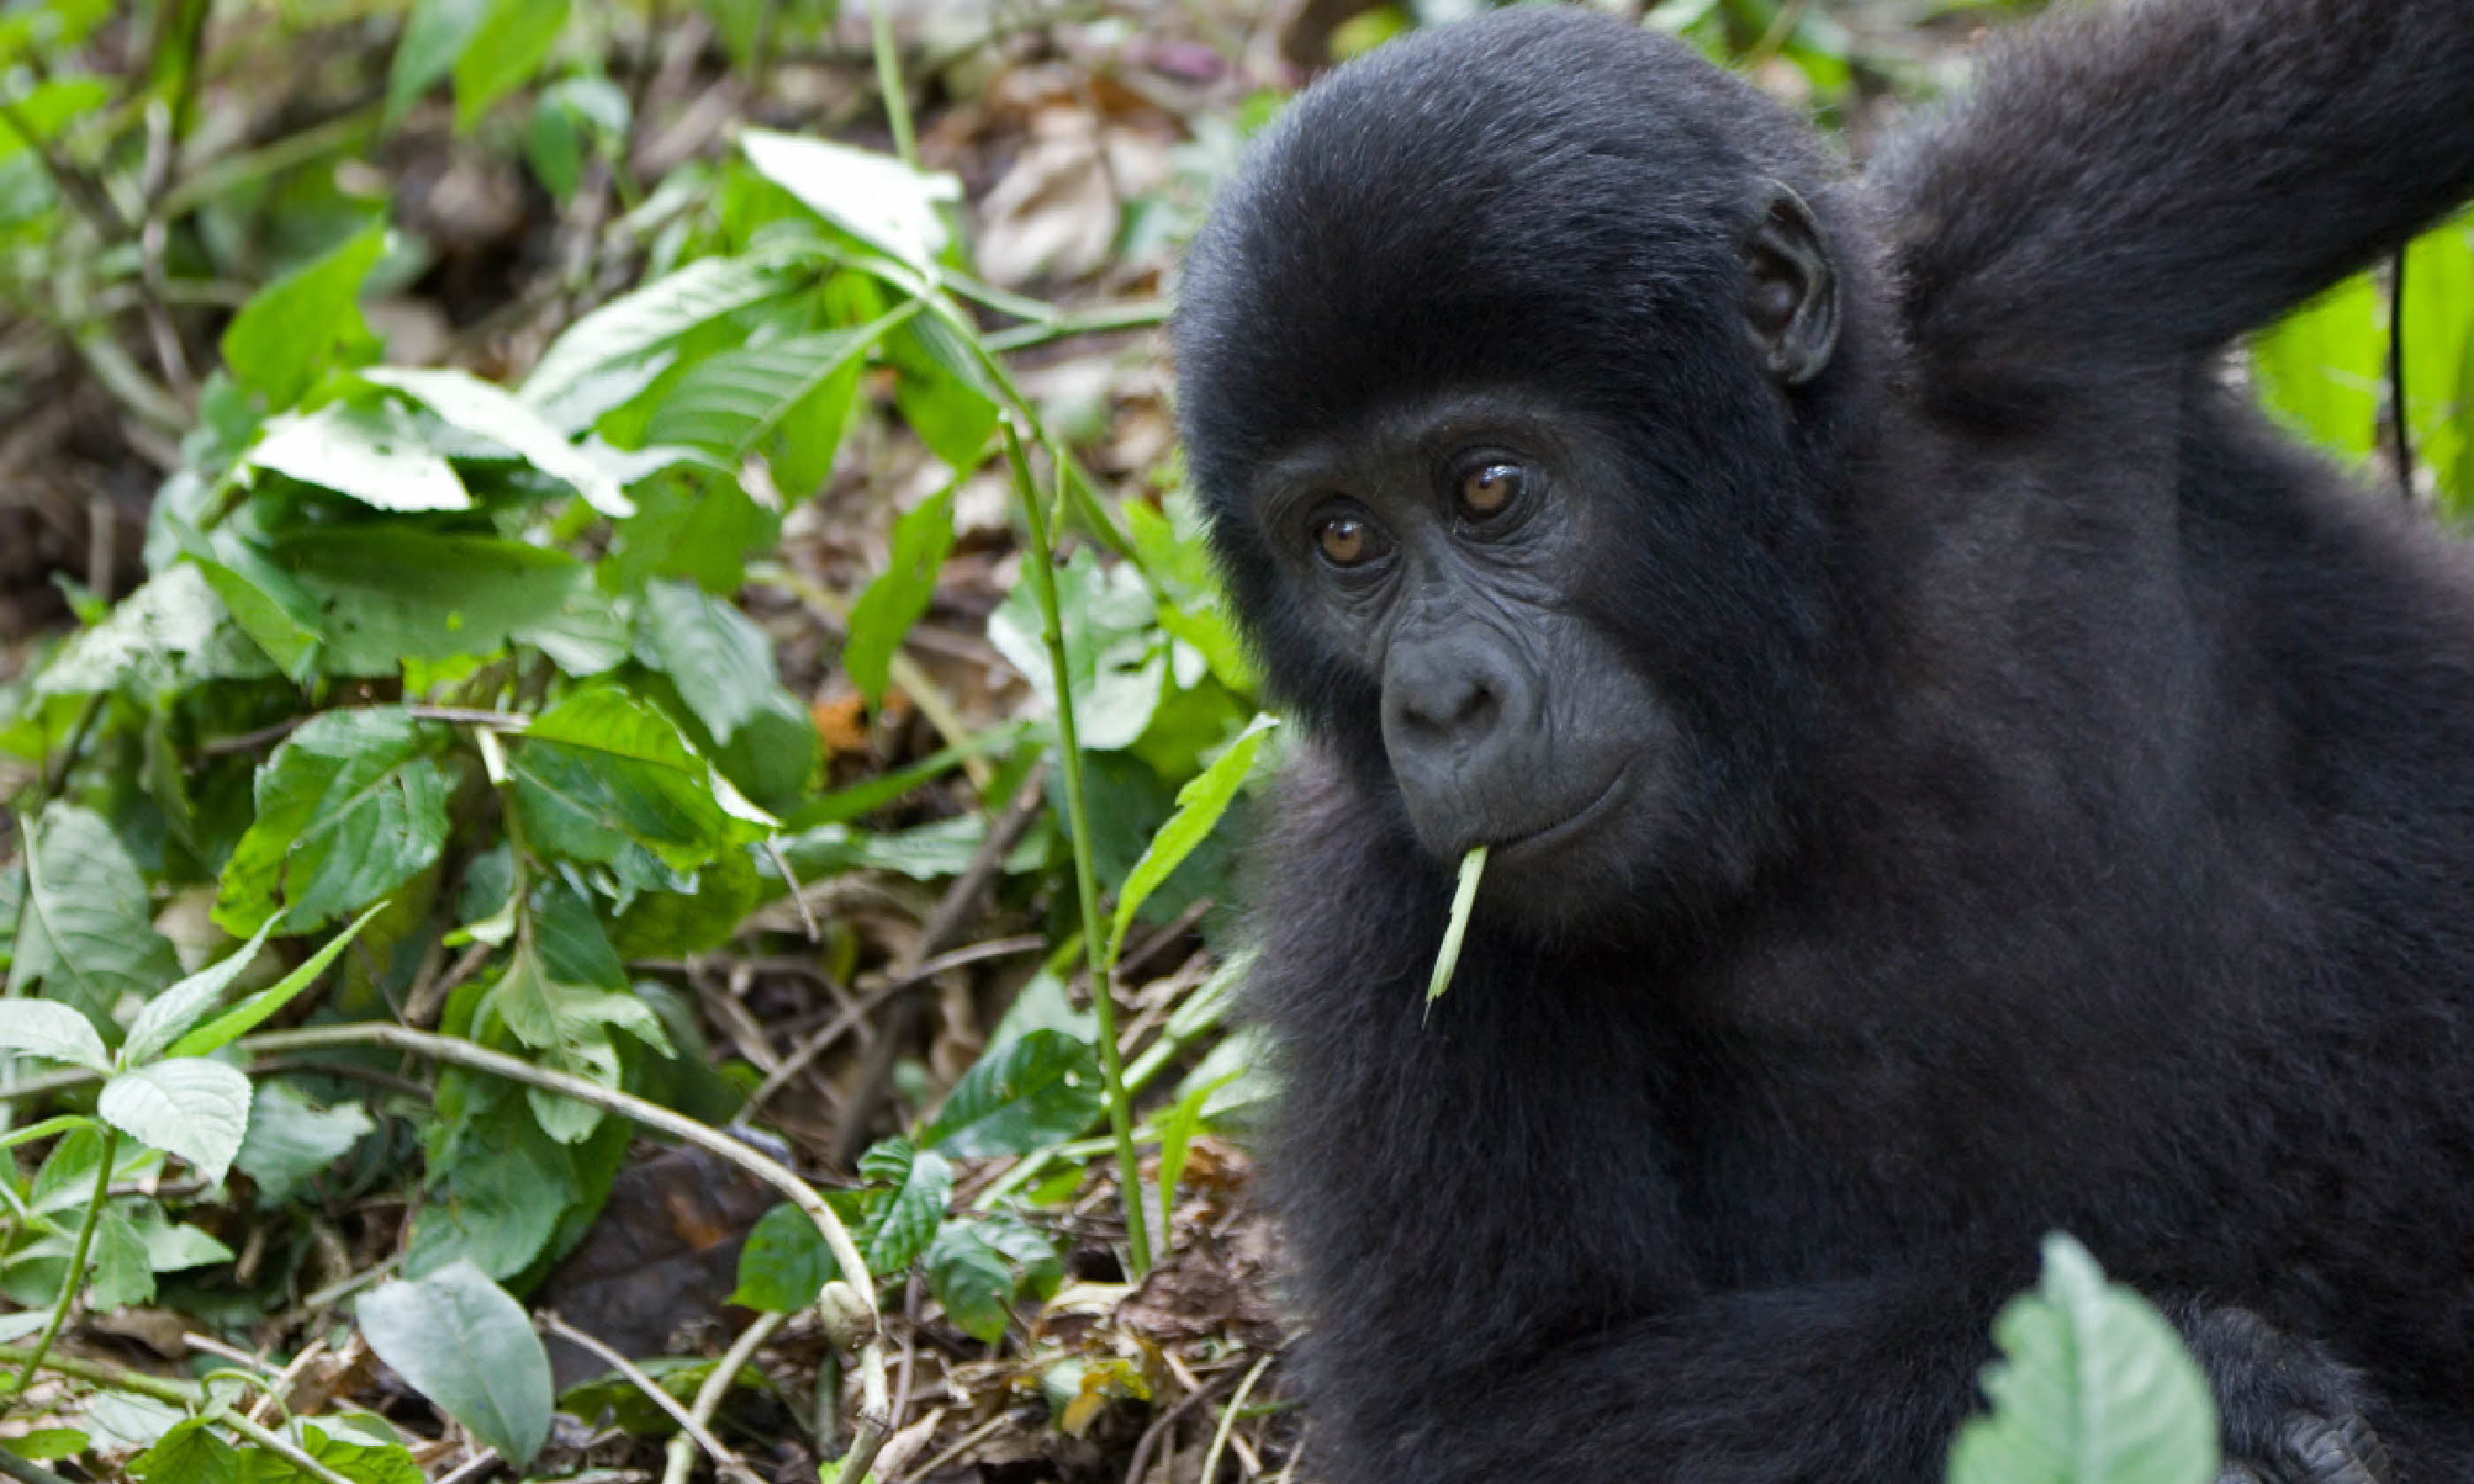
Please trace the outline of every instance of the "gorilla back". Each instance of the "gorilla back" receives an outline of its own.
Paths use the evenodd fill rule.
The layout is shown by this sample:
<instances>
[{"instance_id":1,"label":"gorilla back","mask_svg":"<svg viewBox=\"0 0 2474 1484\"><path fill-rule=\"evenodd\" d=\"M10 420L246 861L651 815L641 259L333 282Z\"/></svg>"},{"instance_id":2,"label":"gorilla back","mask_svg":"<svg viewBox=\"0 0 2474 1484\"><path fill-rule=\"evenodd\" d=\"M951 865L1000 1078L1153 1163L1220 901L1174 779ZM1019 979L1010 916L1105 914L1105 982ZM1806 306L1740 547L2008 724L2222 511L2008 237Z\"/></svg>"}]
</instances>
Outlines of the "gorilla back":
<instances>
[{"instance_id":1,"label":"gorilla back","mask_svg":"<svg viewBox=\"0 0 2474 1484\"><path fill-rule=\"evenodd\" d=\"M1255 1003L1278 1036L1288 1093L1269 1155L1309 1318L1320 1469L1338 1481L1936 1478L2001 1298L2028 1279L2039 1233L2066 1229L2176 1318L2219 1386L2234 1477L2334 1481L2386 1476L2363 1423L2415 1480L2474 1466L2474 568L2423 522L2286 443L2227 385L2226 347L2474 195L2474 11L2462 0L2153 0L2051 13L1986 60L1978 86L1848 178L1775 106L1665 40L1579 12L1522 10L1394 42L1301 96L1225 194L1193 254L1176 330L1191 470L1272 687L1313 737L1273 854ZM1455 987L1425 1015L1421 991L1460 852L1493 850Z\"/></svg>"}]
</instances>

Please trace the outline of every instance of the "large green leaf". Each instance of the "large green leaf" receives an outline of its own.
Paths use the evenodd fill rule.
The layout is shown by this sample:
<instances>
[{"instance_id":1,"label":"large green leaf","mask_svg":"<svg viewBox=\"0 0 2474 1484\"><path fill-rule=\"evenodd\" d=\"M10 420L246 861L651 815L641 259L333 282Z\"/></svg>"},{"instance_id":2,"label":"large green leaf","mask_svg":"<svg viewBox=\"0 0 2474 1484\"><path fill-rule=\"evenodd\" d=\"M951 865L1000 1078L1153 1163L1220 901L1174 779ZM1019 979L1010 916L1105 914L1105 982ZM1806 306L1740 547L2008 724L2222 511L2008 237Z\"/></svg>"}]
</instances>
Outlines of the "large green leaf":
<instances>
[{"instance_id":1,"label":"large green leaf","mask_svg":"<svg viewBox=\"0 0 2474 1484\"><path fill-rule=\"evenodd\" d=\"M781 689L771 643L763 631L735 607L689 583L655 582L643 592L639 630L649 658L673 680L680 696L717 743L725 743Z\"/></svg>"},{"instance_id":2,"label":"large green leaf","mask_svg":"<svg viewBox=\"0 0 2474 1484\"><path fill-rule=\"evenodd\" d=\"M539 69L567 23L570 0L490 0L478 26L450 67L455 89L455 128L467 133L495 102L527 80Z\"/></svg>"},{"instance_id":3,"label":"large green leaf","mask_svg":"<svg viewBox=\"0 0 2474 1484\"><path fill-rule=\"evenodd\" d=\"M884 332L909 312L905 309L860 327L793 336L726 351L697 363L673 385L647 420L645 435L652 443L687 444L743 454L795 415L813 410L810 400L850 368L856 367Z\"/></svg>"},{"instance_id":4,"label":"large green leaf","mask_svg":"<svg viewBox=\"0 0 2474 1484\"><path fill-rule=\"evenodd\" d=\"M244 462L243 473L261 467L346 493L376 509L399 512L451 511L470 508L473 499L446 459L428 444L420 427L400 408L386 401L364 405L338 401L305 414L284 413L267 419Z\"/></svg>"},{"instance_id":5,"label":"large green leaf","mask_svg":"<svg viewBox=\"0 0 2474 1484\"><path fill-rule=\"evenodd\" d=\"M328 252L267 285L240 309L225 331L221 344L226 365L243 386L264 395L270 407L279 411L295 405L331 367L362 365L375 358L377 347L356 304L360 285L384 250L385 230L374 227L352 237Z\"/></svg>"},{"instance_id":6,"label":"large green leaf","mask_svg":"<svg viewBox=\"0 0 2474 1484\"><path fill-rule=\"evenodd\" d=\"M413 1387L520 1470L529 1463L547 1437L553 1403L551 1375L546 1355L523 1310L482 1272L468 1262L458 1262L419 1281L389 1283L362 1297L356 1309L361 1328L373 1351Z\"/></svg>"},{"instance_id":7,"label":"large green leaf","mask_svg":"<svg viewBox=\"0 0 2474 1484\"><path fill-rule=\"evenodd\" d=\"M2012 1301L1996 1322L1995 1334L2006 1358L1988 1367L1982 1383L1995 1411L1965 1424L1952 1447L1950 1484L2212 1484L2219 1468L2219 1422L2204 1378L2169 1324L2137 1293L2106 1282L2092 1257L2074 1240L2058 1233L2047 1239L2040 1289Z\"/></svg>"},{"instance_id":8,"label":"large green leaf","mask_svg":"<svg viewBox=\"0 0 2474 1484\"><path fill-rule=\"evenodd\" d=\"M529 404L502 389L456 370L373 369L363 372L364 379L407 394L455 427L504 445L538 468L571 485L594 510L613 518L634 515L634 505L603 465L580 449Z\"/></svg>"},{"instance_id":9,"label":"large green leaf","mask_svg":"<svg viewBox=\"0 0 2474 1484\"><path fill-rule=\"evenodd\" d=\"M1034 1029L988 1052L963 1075L938 1113L919 1134L920 1144L958 1157L1026 1155L1080 1135L1092 1125L1104 1107L1104 1090L1097 1050L1091 1044L1055 1029Z\"/></svg>"},{"instance_id":10,"label":"large green leaf","mask_svg":"<svg viewBox=\"0 0 2474 1484\"><path fill-rule=\"evenodd\" d=\"M436 861L449 830L447 805L453 776L437 754L442 730L417 722L400 707L367 707L324 712L302 727L259 769L255 788L256 818L238 843L225 871L214 916L230 932L253 932L279 908L286 909L291 931L308 932L375 902Z\"/></svg>"},{"instance_id":11,"label":"large green leaf","mask_svg":"<svg viewBox=\"0 0 2474 1484\"><path fill-rule=\"evenodd\" d=\"M146 999L182 974L173 947L152 925L150 898L137 869L105 820L84 807L55 803L40 817L26 853L27 879L9 980L10 993L22 994L38 986L48 997L80 1010L107 1039L117 1040L120 1030L111 1014L123 998Z\"/></svg>"},{"instance_id":12,"label":"large green leaf","mask_svg":"<svg viewBox=\"0 0 2474 1484\"><path fill-rule=\"evenodd\" d=\"M701 324L795 287L796 277L769 259L716 257L697 260L591 313L559 335L524 382L521 395L561 426L579 429L642 388L612 385L595 396L593 383L614 366L636 362L666 348Z\"/></svg>"},{"instance_id":13,"label":"large green leaf","mask_svg":"<svg viewBox=\"0 0 2474 1484\"><path fill-rule=\"evenodd\" d=\"M2333 288L2251 342L2251 368L2267 405L2281 420L2327 448L2356 459L2366 457L2374 445L2386 340L2379 325L2378 297L2368 277L2360 275Z\"/></svg>"},{"instance_id":14,"label":"large green leaf","mask_svg":"<svg viewBox=\"0 0 2474 1484\"><path fill-rule=\"evenodd\" d=\"M278 542L272 556L326 610L327 645L323 663L329 674L394 677L405 659L438 660L496 653L512 642L533 643L571 674L598 673L622 660L627 651L627 630L610 596L595 586L591 569L570 556L520 541L481 537L438 535L394 527L312 531Z\"/></svg>"},{"instance_id":15,"label":"large green leaf","mask_svg":"<svg viewBox=\"0 0 2474 1484\"><path fill-rule=\"evenodd\" d=\"M931 273L951 237L940 211L961 201L960 180L947 173L919 171L893 157L819 139L748 128L740 132L740 147L752 166L829 222L861 241L923 273Z\"/></svg>"},{"instance_id":16,"label":"large green leaf","mask_svg":"<svg viewBox=\"0 0 2474 1484\"><path fill-rule=\"evenodd\" d=\"M111 1060L92 1023L82 1013L68 1005L41 999L0 999L0 1049L73 1064L100 1071L109 1071Z\"/></svg>"},{"instance_id":17,"label":"large green leaf","mask_svg":"<svg viewBox=\"0 0 2474 1484\"><path fill-rule=\"evenodd\" d=\"M1110 928L1107 961L1114 963L1137 910L1212 831L1248 777L1264 739L1276 721L1268 715L1259 715L1216 760L1178 791L1176 811L1155 834L1121 888Z\"/></svg>"},{"instance_id":18,"label":"large green leaf","mask_svg":"<svg viewBox=\"0 0 2474 1484\"><path fill-rule=\"evenodd\" d=\"M391 129L431 85L447 76L474 36L489 7L489 0L416 0L407 18L391 62L384 121Z\"/></svg>"},{"instance_id":19,"label":"large green leaf","mask_svg":"<svg viewBox=\"0 0 2474 1484\"><path fill-rule=\"evenodd\" d=\"M691 871L725 848L761 839L769 831L770 820L738 798L658 710L616 689L598 688L576 693L541 715L508 749L510 780L529 843L535 850L587 862L610 862L631 848L645 850L675 870Z\"/></svg>"},{"instance_id":20,"label":"large green leaf","mask_svg":"<svg viewBox=\"0 0 2474 1484\"><path fill-rule=\"evenodd\" d=\"M105 1119L144 1143L188 1161L209 1184L220 1181L247 1133L252 1089L246 1075L230 1065L207 1059L177 1059L151 1064L115 1076L105 1085L96 1109Z\"/></svg>"}]
</instances>

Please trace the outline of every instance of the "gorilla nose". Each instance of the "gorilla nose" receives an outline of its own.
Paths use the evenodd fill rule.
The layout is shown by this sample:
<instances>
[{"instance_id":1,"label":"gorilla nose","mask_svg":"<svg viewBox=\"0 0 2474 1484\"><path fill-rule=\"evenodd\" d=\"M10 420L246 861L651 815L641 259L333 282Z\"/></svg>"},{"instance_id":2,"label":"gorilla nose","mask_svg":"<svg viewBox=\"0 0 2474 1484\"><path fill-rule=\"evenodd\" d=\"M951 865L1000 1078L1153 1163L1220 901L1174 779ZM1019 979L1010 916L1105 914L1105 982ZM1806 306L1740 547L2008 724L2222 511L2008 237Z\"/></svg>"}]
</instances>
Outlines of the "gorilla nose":
<instances>
[{"instance_id":1,"label":"gorilla nose","mask_svg":"<svg viewBox=\"0 0 2474 1484\"><path fill-rule=\"evenodd\" d=\"M1492 769L1515 763L1525 718L1535 707L1527 704L1530 694L1503 638L1490 633L1466 629L1423 641L1395 645L1388 658L1383 686L1383 721L1387 749L1406 782L1460 788Z\"/></svg>"},{"instance_id":2,"label":"gorilla nose","mask_svg":"<svg viewBox=\"0 0 2474 1484\"><path fill-rule=\"evenodd\" d=\"M1486 677L1457 671L1424 678L1422 682L1402 685L1398 694L1398 711L1407 729L1436 742L1472 741L1492 730L1502 706L1495 688Z\"/></svg>"}]
</instances>

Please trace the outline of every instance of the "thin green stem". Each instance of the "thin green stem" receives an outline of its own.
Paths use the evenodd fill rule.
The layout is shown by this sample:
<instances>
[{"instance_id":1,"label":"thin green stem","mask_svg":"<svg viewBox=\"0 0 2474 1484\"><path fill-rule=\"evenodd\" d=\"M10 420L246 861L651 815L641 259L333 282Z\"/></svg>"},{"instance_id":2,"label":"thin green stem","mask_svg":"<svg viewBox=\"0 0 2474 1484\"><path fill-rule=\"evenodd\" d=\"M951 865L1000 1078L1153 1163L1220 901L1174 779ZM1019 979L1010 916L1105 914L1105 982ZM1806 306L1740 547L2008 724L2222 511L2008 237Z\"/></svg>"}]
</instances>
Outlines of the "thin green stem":
<instances>
[{"instance_id":1,"label":"thin green stem","mask_svg":"<svg viewBox=\"0 0 2474 1484\"><path fill-rule=\"evenodd\" d=\"M905 163L916 169L919 163L918 155L888 4L871 5L871 38L878 82L896 152Z\"/></svg>"},{"instance_id":2,"label":"thin green stem","mask_svg":"<svg viewBox=\"0 0 2474 1484\"><path fill-rule=\"evenodd\" d=\"M1055 552L1048 518L1012 416L1001 419L1007 459L1026 515L1032 547L1024 561L1042 616L1042 637L1050 658L1076 878L1108 1113L1116 1155L1133 1279L1146 1277L1152 1265L1122 1054L1118 1045L1111 984L1113 958L1100 914L1081 759L1054 568Z\"/></svg>"},{"instance_id":3,"label":"thin green stem","mask_svg":"<svg viewBox=\"0 0 2474 1484\"><path fill-rule=\"evenodd\" d=\"M13 1380L8 1399L12 1402L19 1398L45 1358L61 1331L81 1289L93 1237L108 1200L120 1134L116 1127L105 1125L94 1188L71 1252L68 1268L46 1326Z\"/></svg>"}]
</instances>

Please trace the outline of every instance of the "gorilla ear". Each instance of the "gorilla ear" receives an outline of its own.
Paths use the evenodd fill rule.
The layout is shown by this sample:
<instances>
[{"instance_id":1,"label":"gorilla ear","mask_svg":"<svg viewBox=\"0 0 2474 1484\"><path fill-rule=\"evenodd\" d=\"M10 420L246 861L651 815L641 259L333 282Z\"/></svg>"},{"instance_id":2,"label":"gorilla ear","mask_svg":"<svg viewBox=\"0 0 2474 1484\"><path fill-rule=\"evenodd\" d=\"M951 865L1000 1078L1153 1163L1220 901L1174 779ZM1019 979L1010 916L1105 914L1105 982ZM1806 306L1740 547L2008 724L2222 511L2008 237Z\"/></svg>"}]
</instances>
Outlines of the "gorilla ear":
<instances>
[{"instance_id":1,"label":"gorilla ear","mask_svg":"<svg viewBox=\"0 0 2474 1484\"><path fill-rule=\"evenodd\" d=\"M1819 374L1831 356L1839 327L1837 275L1812 212L1797 194L1782 183L1770 182L1769 200L1743 249L1746 275L1743 305L1748 326L1769 372L1785 386L1801 385Z\"/></svg>"}]
</instances>

